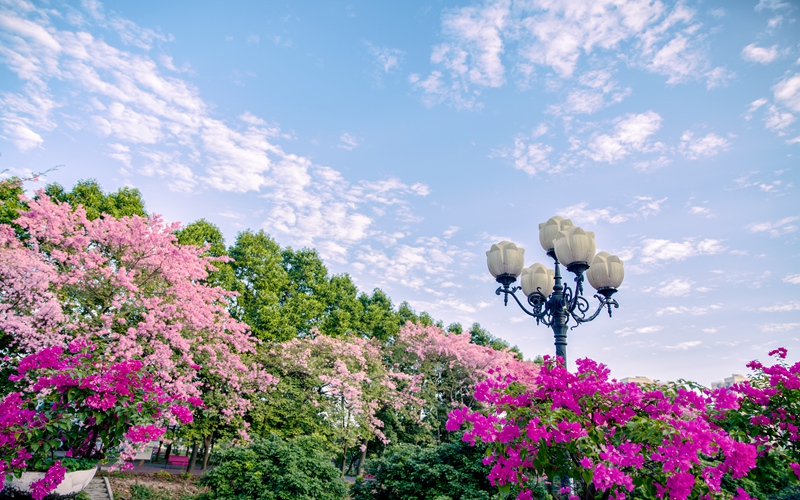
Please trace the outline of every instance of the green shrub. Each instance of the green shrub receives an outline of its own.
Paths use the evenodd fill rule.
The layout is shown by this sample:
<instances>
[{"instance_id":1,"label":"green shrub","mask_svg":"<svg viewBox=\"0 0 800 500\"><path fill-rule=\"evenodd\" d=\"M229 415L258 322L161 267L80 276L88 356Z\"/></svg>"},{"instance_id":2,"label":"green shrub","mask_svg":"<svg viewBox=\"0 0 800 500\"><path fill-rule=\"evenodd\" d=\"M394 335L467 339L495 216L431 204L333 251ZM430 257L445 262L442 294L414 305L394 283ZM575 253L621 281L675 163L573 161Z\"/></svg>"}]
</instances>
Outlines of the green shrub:
<instances>
[{"instance_id":1,"label":"green shrub","mask_svg":"<svg viewBox=\"0 0 800 500\"><path fill-rule=\"evenodd\" d=\"M208 487L210 491L201 495L198 500L344 500L348 489L325 451L325 443L316 437L304 436L286 441L275 435L265 439L256 440L247 447L235 447L220 453L218 465L202 477L201 484Z\"/></svg>"},{"instance_id":2,"label":"green shrub","mask_svg":"<svg viewBox=\"0 0 800 500\"><path fill-rule=\"evenodd\" d=\"M499 498L496 487L491 486L487 478L488 469L482 465L485 449L479 446L473 447L460 441L456 441L435 446L423 447L406 444L400 444L388 448L382 457L370 461L367 468L369 474L374 475L374 480L359 479L351 489L351 499L357 500L488 500Z\"/></svg>"}]
</instances>

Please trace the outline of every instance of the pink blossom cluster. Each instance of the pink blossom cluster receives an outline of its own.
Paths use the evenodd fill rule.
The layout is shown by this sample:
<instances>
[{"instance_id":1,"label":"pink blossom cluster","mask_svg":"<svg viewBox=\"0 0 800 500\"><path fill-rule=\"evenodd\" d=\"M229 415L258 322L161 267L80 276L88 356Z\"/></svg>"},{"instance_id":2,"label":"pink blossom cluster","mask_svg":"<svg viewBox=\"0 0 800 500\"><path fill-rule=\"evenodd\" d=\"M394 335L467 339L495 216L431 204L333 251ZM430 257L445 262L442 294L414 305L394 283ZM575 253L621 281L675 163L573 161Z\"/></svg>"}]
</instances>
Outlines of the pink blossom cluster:
<instances>
[{"instance_id":1,"label":"pink blossom cluster","mask_svg":"<svg viewBox=\"0 0 800 500\"><path fill-rule=\"evenodd\" d=\"M723 410L717 417L721 425L728 425L732 430L747 433L758 447L760 456L764 456L773 451L781 452L789 458L789 469L800 480L800 361L790 366L786 362L787 350L782 347L767 353L776 358L776 363L768 367L757 361L751 361L747 366L755 372L748 380L733 386L731 393L738 397L738 405L734 412L738 419L730 419Z\"/></svg>"},{"instance_id":2,"label":"pink blossom cluster","mask_svg":"<svg viewBox=\"0 0 800 500\"><path fill-rule=\"evenodd\" d=\"M263 375L242 360L241 354L254 352L255 340L249 335L247 325L232 318L227 310L232 293L204 284L215 259L203 255L202 248L179 245L173 233L179 226L164 224L159 216L87 219L84 207L55 202L40 191L36 200L26 199L29 211L21 212L16 223L28 232L28 240L21 241L10 226L0 225L0 277L5 291L0 297L0 328L10 336L16 348L29 354L51 346L66 346L71 340L84 339L101 346L107 363L136 360L156 373L155 383L168 394L201 397L200 372L204 371L231 389L225 404L239 415L246 411L248 386ZM96 401L100 405L111 405L110 398Z\"/></svg>"},{"instance_id":3,"label":"pink blossom cluster","mask_svg":"<svg viewBox=\"0 0 800 500\"><path fill-rule=\"evenodd\" d=\"M75 341L66 350L58 346L48 347L22 358L17 365L17 373L10 377L10 381L18 383L23 390L7 394L0 403L0 491L7 474L26 469L35 452L64 451L67 457L102 459L107 450L121 446L135 451L135 447L163 435L166 429L162 410L167 408L178 413L185 424L191 422L191 411L179 397L168 395L154 383L152 373L145 370L142 362L135 360L108 363L99 356L95 344ZM65 470L60 461L48 467L46 476L32 485L32 496L42 499L63 480ZM120 456L120 463L124 463L127 453Z\"/></svg>"},{"instance_id":4,"label":"pink blossom cluster","mask_svg":"<svg viewBox=\"0 0 800 500\"><path fill-rule=\"evenodd\" d=\"M756 444L734 440L718 423L719 413L737 408L737 398L721 391L705 393L678 386L643 389L634 384L625 384L609 379L608 368L589 359L578 360L576 373L570 373L559 360L545 357L545 363L531 385L523 384L511 374L502 374L478 384L474 396L488 406L476 412L462 407L451 412L447 427L450 431L464 428L464 441L488 443L493 451L484 464L492 466L489 478L495 486L511 485L518 489L518 499L531 498L530 482L540 478L567 474L576 481L584 481L586 491L594 491L622 500L635 489L650 491L656 497L683 500L694 494L709 498L725 496L720 481L726 474L736 479L745 476L756 464Z\"/></svg>"}]
</instances>

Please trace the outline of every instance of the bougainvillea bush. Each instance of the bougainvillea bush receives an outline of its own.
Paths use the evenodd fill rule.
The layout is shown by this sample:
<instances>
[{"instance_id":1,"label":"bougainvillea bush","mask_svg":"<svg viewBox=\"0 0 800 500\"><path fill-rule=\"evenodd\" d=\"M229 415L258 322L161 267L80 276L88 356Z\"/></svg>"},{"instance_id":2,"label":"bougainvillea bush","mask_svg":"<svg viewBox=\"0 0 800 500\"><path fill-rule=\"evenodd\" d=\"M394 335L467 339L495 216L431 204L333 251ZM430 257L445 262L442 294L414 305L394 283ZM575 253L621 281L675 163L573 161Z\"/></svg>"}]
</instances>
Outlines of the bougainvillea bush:
<instances>
[{"instance_id":1,"label":"bougainvillea bush","mask_svg":"<svg viewBox=\"0 0 800 500\"><path fill-rule=\"evenodd\" d=\"M523 385L507 373L478 384L475 397L487 406L476 411L464 408L453 411L448 422L448 430L465 429L464 440L489 444L491 452L483 462L492 467L488 479L503 492L521 499L531 499L533 486L544 479L562 484L561 493L572 498L669 498L673 500L693 498L750 498L742 487L727 492L722 483L736 486L736 480L747 476L756 466L757 458L773 449L788 454L787 466L800 476L796 453L798 441L796 422L800 377L800 365L767 367L750 364L759 371L754 380L731 389L703 390L692 384L676 384L643 388L609 379L609 369L589 359L578 360L576 373L570 373L557 358L545 358L545 363L532 386ZM731 432L732 421L741 432Z\"/></svg>"},{"instance_id":2,"label":"bougainvillea bush","mask_svg":"<svg viewBox=\"0 0 800 500\"><path fill-rule=\"evenodd\" d=\"M188 398L187 402L168 395L155 384L152 375L144 370L142 361L130 360L107 364L98 356L96 346L76 339L66 350L56 345L24 357L18 364L17 373L9 378L22 384L24 391L8 393L0 403L0 481L6 473L26 470L47 471L45 478L32 483L32 497L42 498L62 481L66 472L91 468L104 458L109 448L124 446L131 450L163 435L168 424L189 424L192 420L191 406L202 404L198 398ZM130 454L122 450L122 458Z\"/></svg>"},{"instance_id":3,"label":"bougainvillea bush","mask_svg":"<svg viewBox=\"0 0 800 500\"><path fill-rule=\"evenodd\" d=\"M159 217L102 217L89 220L83 207L54 202L40 191L38 200L25 200L27 207L14 222L21 232L0 223L0 347L4 350L0 370L3 376L3 404L22 412L23 418L36 418L48 433L46 420L86 431L86 437L104 424L97 417L118 419L113 434L95 441L98 448L91 458L101 458L113 448L121 447L122 459L134 452L139 432L153 436L155 431L135 431L140 414L154 420L169 416L162 406L178 402L196 402L208 391L224 389L227 398L218 411L228 419L244 413L248 406L247 394L255 383L266 386L275 380L254 370L244 359L256 346L245 325L228 314L230 292L204 284L215 259L203 256L204 248L178 245L173 233L178 226L164 224ZM58 443L40 440L43 431L5 436L0 460L4 475L35 463ZM17 459L5 460L11 446L26 446ZM173 418L190 419L188 406L183 406ZM125 405L132 405L138 411L130 413ZM27 452L33 459L20 459Z\"/></svg>"}]
</instances>

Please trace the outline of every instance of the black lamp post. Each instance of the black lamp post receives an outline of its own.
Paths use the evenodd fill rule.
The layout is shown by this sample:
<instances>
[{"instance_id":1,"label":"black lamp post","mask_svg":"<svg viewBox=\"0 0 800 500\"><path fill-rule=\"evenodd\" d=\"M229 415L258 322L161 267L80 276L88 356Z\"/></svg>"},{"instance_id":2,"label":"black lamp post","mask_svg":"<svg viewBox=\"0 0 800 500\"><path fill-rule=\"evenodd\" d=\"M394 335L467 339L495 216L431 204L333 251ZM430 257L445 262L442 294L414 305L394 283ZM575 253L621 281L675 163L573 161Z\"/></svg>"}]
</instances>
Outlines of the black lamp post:
<instances>
[{"instance_id":1,"label":"black lamp post","mask_svg":"<svg viewBox=\"0 0 800 500\"><path fill-rule=\"evenodd\" d=\"M497 295L503 294L506 307L510 294L525 313L536 318L537 324L542 323L552 328L555 337L556 355L567 361L567 332L570 319L574 320L573 328L582 323L594 320L605 306L611 317L612 307L619 308L618 302L610 297L616 292L624 277L623 262L616 256L603 252L595 254L594 232L587 232L576 226L568 219L557 216L539 225L539 239L544 250L554 261L554 270L538 263L524 269L524 250L513 243L506 241L493 245L487 253L487 261L490 272L501 286L495 291ZM584 275L596 291L595 297L600 301L597 311L586 317L591 305L583 295ZM569 285L562 282L561 265L576 276L574 290ZM519 290L523 291L530 309L526 308L515 293ZM511 286L520 276L521 286Z\"/></svg>"}]
</instances>

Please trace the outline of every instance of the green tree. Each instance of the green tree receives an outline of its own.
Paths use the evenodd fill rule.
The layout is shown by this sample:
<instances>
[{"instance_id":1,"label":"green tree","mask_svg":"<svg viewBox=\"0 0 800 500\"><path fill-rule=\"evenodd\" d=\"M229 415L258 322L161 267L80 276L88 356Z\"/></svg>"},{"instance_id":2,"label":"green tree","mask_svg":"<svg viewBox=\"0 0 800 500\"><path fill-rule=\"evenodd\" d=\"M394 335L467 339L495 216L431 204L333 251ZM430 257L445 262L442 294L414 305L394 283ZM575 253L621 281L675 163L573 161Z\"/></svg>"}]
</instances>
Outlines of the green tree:
<instances>
[{"instance_id":1,"label":"green tree","mask_svg":"<svg viewBox=\"0 0 800 500\"><path fill-rule=\"evenodd\" d=\"M408 444L399 444L389 447L383 455L370 461L367 467L368 472L374 476L374 481L358 480L351 490L351 499L356 500L488 500L497 498L497 488L491 485L487 478L488 470L482 463L485 453L485 446L471 446L458 439L447 443L425 447Z\"/></svg>"},{"instance_id":2,"label":"green tree","mask_svg":"<svg viewBox=\"0 0 800 500\"><path fill-rule=\"evenodd\" d=\"M377 338L384 342L388 341L396 335L400 328L399 318L393 307L391 299L380 288L375 288L370 296L365 293L361 293L358 298L363 307L363 313L358 326L358 332L362 337Z\"/></svg>"},{"instance_id":3,"label":"green tree","mask_svg":"<svg viewBox=\"0 0 800 500\"><path fill-rule=\"evenodd\" d=\"M239 233L234 244L229 251L230 257L234 259L231 264L236 282L234 288L239 294L237 298L235 314L238 318L248 324L256 337L262 340L284 341L296 337L296 329L282 312L282 295L289 286L289 273L283 268L283 256L280 246L264 231L253 232L248 230Z\"/></svg>"},{"instance_id":4,"label":"green tree","mask_svg":"<svg viewBox=\"0 0 800 500\"><path fill-rule=\"evenodd\" d=\"M247 447L234 447L222 453L217 466L202 477L201 484L208 487L210 491L201 495L198 500L344 500L348 490L335 467L331 464L325 443L314 436L304 436L288 441L276 436L257 440Z\"/></svg>"},{"instance_id":5,"label":"green tree","mask_svg":"<svg viewBox=\"0 0 800 500\"><path fill-rule=\"evenodd\" d=\"M189 224L175 233L179 243L183 245L191 245L201 247L209 246L206 255L216 257L229 258L223 235L218 227L204 219L200 219ZM207 281L210 285L218 286L231 291L236 291L236 279L233 268L230 262L221 260L214 264L218 271L210 271ZM236 308L232 306L232 312L235 312ZM235 304L235 298L231 301Z\"/></svg>"},{"instance_id":6,"label":"green tree","mask_svg":"<svg viewBox=\"0 0 800 500\"><path fill-rule=\"evenodd\" d=\"M492 349L500 351L505 350L510 350L515 353L518 359L522 360L523 357L521 352L517 346L512 346L507 342L493 335L487 330L483 328L480 324L476 322L470 328L469 332L472 344L491 347Z\"/></svg>"},{"instance_id":7,"label":"green tree","mask_svg":"<svg viewBox=\"0 0 800 500\"><path fill-rule=\"evenodd\" d=\"M43 191L51 198L60 202L68 203L73 206L83 205L90 220L94 220L103 214L107 214L115 218L119 218L125 216L138 215L143 217L147 216L144 203L139 190L135 188L123 187L114 192L105 194L98 182L94 179L80 180L68 193L59 183L49 183Z\"/></svg>"},{"instance_id":8,"label":"green tree","mask_svg":"<svg viewBox=\"0 0 800 500\"><path fill-rule=\"evenodd\" d=\"M19 211L26 209L25 203L20 200L20 195L24 194L23 181L17 177L11 177L11 178L0 180L0 224L6 224L11 225L13 221L17 219Z\"/></svg>"}]
</instances>

